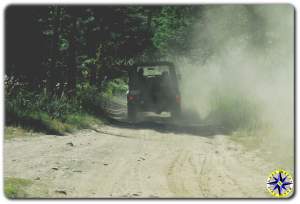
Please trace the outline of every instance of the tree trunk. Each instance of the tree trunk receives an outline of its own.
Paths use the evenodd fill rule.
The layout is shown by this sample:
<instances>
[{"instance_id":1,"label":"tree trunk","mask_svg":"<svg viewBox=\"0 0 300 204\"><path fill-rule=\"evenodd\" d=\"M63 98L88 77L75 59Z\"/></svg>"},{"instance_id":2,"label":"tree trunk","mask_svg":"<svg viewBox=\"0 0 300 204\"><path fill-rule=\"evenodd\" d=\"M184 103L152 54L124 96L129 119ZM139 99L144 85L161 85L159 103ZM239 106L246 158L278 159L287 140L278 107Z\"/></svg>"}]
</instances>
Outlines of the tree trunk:
<instances>
[{"instance_id":1,"label":"tree trunk","mask_svg":"<svg viewBox=\"0 0 300 204\"><path fill-rule=\"evenodd\" d=\"M70 29L68 40L69 38L69 50L68 69L68 76L67 85L67 92L68 96L73 96L75 92L76 88L77 69L76 58L76 41L75 37L76 33L76 28L77 18L73 16L72 18L71 31Z\"/></svg>"},{"instance_id":2,"label":"tree trunk","mask_svg":"<svg viewBox=\"0 0 300 204\"><path fill-rule=\"evenodd\" d=\"M88 54L89 58L93 59L93 61L90 65L90 84L92 85L96 85L97 73L97 67L95 61L96 61L97 53L96 32L90 31L87 37L88 38L87 40Z\"/></svg>"},{"instance_id":3,"label":"tree trunk","mask_svg":"<svg viewBox=\"0 0 300 204\"><path fill-rule=\"evenodd\" d=\"M105 59L104 61L103 50L103 44L101 43L100 42L97 48L96 55L96 71L95 69L96 73L95 74L97 75L96 82L98 83L96 83L101 89L101 82L103 81L104 77L104 75L103 70L105 66L104 63Z\"/></svg>"},{"instance_id":4,"label":"tree trunk","mask_svg":"<svg viewBox=\"0 0 300 204\"><path fill-rule=\"evenodd\" d=\"M96 85L97 73L96 68L98 67L94 64L91 65L91 70L90 79L91 85Z\"/></svg>"},{"instance_id":5,"label":"tree trunk","mask_svg":"<svg viewBox=\"0 0 300 204\"><path fill-rule=\"evenodd\" d=\"M60 9L61 11L60 7L56 6L54 9L55 16L54 21L54 26L52 44L52 53L50 67L48 89L48 93L52 94L51 95L55 94L56 86L59 76L57 65L57 61L59 52L58 47L59 40L60 24L60 16L61 14Z\"/></svg>"}]
</instances>

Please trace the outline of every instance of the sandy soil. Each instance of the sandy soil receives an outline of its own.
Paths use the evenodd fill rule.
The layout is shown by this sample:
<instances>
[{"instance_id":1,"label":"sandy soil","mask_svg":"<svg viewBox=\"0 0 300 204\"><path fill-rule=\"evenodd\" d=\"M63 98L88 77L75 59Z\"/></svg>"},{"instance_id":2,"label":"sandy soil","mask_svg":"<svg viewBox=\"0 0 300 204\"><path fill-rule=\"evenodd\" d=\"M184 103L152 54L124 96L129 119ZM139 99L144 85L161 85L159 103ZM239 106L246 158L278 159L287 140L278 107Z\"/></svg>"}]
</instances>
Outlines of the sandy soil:
<instances>
[{"instance_id":1,"label":"sandy soil","mask_svg":"<svg viewBox=\"0 0 300 204\"><path fill-rule=\"evenodd\" d=\"M34 183L28 191L29 197L66 197L70 198L117 197L165 198L182 197L213 198L236 197L240 198L249 197L271 197L266 190L266 179L270 172L274 170L275 166L263 160L259 151L248 151L241 145L232 140L228 136L219 134L203 136L145 128L134 128L102 125L95 130L84 130L65 136L42 135L34 137L17 138L4 141L4 176L17 177L31 179Z\"/></svg>"}]
</instances>

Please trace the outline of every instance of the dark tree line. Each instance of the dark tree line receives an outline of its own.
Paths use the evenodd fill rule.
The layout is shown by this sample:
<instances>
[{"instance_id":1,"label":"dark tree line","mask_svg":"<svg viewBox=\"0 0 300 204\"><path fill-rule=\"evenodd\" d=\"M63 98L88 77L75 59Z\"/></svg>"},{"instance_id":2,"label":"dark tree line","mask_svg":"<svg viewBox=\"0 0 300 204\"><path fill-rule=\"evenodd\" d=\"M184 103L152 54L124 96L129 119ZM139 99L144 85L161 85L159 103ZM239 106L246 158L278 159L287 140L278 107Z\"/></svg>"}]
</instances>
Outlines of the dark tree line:
<instances>
[{"instance_id":1,"label":"dark tree line","mask_svg":"<svg viewBox=\"0 0 300 204\"><path fill-rule=\"evenodd\" d=\"M50 95L64 95L73 96L76 92L76 87L83 84L87 84L99 87L104 78L112 78L125 71L123 67L133 62L158 60L174 53L185 53L189 48L188 38L200 8L191 6L74 6L55 5L51 6L9 6L6 11L6 77L12 78L32 90L44 89Z\"/></svg>"}]
</instances>

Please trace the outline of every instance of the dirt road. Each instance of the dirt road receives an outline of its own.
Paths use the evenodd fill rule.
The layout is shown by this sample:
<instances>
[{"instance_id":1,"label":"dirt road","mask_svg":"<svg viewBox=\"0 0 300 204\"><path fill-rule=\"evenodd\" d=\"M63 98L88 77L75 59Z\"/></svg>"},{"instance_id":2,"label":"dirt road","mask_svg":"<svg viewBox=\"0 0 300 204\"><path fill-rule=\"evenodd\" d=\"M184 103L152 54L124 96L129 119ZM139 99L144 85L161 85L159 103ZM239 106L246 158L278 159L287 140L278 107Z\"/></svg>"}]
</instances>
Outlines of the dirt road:
<instances>
[{"instance_id":1,"label":"dirt road","mask_svg":"<svg viewBox=\"0 0 300 204\"><path fill-rule=\"evenodd\" d=\"M27 190L30 197L84 197L88 198L97 197L138 197L147 198L192 197L207 198L230 197L271 197L266 190L266 179L268 174L277 167L261 159L259 151L246 151L243 146L231 140L229 136L217 134L205 136L166 131L149 128L134 128L103 125L94 130L84 130L65 136L42 135L34 137L18 138L4 141L4 176L9 177L18 177L33 180L34 184Z\"/></svg>"}]
</instances>

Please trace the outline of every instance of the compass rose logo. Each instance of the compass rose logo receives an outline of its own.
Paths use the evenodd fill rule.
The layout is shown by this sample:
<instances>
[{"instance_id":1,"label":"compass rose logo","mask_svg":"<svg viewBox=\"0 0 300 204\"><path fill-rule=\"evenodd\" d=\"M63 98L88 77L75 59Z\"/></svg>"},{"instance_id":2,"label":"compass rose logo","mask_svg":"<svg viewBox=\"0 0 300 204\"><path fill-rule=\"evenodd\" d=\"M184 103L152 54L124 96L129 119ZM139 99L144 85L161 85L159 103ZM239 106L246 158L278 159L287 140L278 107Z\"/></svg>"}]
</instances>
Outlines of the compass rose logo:
<instances>
[{"instance_id":1,"label":"compass rose logo","mask_svg":"<svg viewBox=\"0 0 300 204\"><path fill-rule=\"evenodd\" d=\"M268 190L273 196L278 197L287 197L291 192L293 188L293 180L289 173L287 171L281 170L276 170L271 173L267 180L267 188Z\"/></svg>"}]
</instances>

